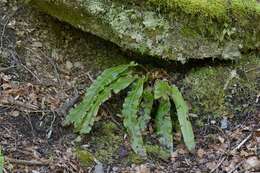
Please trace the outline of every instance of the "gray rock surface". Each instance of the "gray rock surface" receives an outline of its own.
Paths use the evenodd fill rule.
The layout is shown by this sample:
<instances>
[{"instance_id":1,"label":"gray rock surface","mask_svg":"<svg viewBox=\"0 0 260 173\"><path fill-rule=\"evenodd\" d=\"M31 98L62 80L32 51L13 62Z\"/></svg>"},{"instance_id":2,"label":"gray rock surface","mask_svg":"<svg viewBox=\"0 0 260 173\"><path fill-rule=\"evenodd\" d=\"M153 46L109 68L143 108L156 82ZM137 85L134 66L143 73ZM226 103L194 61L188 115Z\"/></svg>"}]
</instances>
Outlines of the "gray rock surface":
<instances>
[{"instance_id":1,"label":"gray rock surface","mask_svg":"<svg viewBox=\"0 0 260 173\"><path fill-rule=\"evenodd\" d=\"M254 49L260 46L260 37L259 30L260 16L259 3L253 1L243 6L238 0L236 6L243 8L240 10L235 9L235 5L219 7L212 4L201 10L201 14L195 10L193 15L192 6L195 1L191 0L190 13L181 6L185 2L179 1L172 1L176 3L176 7L172 7L168 10L160 10L160 7L150 2L156 0L133 1L105 0L76 0L72 1L68 0L27 0L27 3L54 16L63 21L65 21L82 30L96 35L112 42L124 49L169 60L176 60L185 63L189 59L217 58L234 60L240 58L240 49ZM222 13L218 16L216 15L206 14L207 8L211 8L215 11L230 8ZM241 15L235 13L240 13L241 10Z\"/></svg>"}]
</instances>

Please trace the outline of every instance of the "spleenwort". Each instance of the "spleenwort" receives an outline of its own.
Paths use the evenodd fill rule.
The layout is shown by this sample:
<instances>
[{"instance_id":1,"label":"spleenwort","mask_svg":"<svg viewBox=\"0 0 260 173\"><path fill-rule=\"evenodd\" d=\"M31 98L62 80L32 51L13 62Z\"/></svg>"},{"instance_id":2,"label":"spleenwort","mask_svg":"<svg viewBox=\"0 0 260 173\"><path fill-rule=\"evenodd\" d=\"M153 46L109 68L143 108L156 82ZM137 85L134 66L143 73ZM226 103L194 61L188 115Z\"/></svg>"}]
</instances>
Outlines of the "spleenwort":
<instances>
[{"instance_id":1,"label":"spleenwort","mask_svg":"<svg viewBox=\"0 0 260 173\"><path fill-rule=\"evenodd\" d=\"M147 154L145 147L145 143L143 139L143 136L148 124L154 122L155 126L155 130L161 147L170 154L173 152L173 135L172 133L173 129L171 115L171 100L174 103L177 111L177 115L184 141L188 149L191 151L195 148L195 142L191 124L188 118L188 107L177 87L169 85L168 80L156 80L153 87L149 84L149 79L139 72L138 74L136 68L137 64L132 61L130 64L122 65L105 70L93 83L86 91L82 101L76 107L71 110L65 120L66 125L72 124L77 132L81 134L86 134L91 131L99 111L100 106L111 97L112 93L117 94L128 87L129 90L124 102L122 112L123 123L129 137L133 151L146 158ZM151 122L151 114L153 114L152 110L155 110L155 119ZM155 104L156 102L160 104Z\"/></svg>"}]
</instances>

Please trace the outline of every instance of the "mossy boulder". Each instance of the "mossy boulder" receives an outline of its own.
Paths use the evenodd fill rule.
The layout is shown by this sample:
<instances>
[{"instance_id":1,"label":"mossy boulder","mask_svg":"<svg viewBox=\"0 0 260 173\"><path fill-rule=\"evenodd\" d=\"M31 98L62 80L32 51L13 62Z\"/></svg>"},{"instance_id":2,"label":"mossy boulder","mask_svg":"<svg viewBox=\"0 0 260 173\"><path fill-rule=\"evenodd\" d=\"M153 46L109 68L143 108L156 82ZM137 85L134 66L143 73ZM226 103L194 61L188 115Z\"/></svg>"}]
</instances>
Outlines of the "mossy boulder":
<instances>
[{"instance_id":1,"label":"mossy boulder","mask_svg":"<svg viewBox=\"0 0 260 173\"><path fill-rule=\"evenodd\" d=\"M240 56L240 50L257 49L260 45L260 5L258 1L254 0L219 0L215 1L195 0L148 0L140 1L136 0L132 1L127 0L123 1L115 0L98 0L94 1L90 0L77 0L73 1L65 0L26 0L26 2L37 8L46 12L51 15L76 27L111 41L124 49L131 50L143 54L155 56L163 59L176 60L184 63L189 59L217 58L228 59L238 59Z\"/></svg>"}]
</instances>

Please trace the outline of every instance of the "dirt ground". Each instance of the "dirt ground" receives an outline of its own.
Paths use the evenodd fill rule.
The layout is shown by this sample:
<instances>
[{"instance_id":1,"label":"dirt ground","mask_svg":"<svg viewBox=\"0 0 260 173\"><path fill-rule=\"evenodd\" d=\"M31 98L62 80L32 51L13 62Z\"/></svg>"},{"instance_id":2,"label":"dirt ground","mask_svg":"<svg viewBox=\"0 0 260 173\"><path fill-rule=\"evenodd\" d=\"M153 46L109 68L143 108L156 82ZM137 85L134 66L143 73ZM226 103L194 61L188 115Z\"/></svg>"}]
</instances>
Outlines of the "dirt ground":
<instances>
[{"instance_id":1,"label":"dirt ground","mask_svg":"<svg viewBox=\"0 0 260 173\"><path fill-rule=\"evenodd\" d=\"M108 146L104 144L95 148L98 136L98 125L96 132L81 139L68 127L64 127L62 123L67 112L79 99L85 87L89 86L102 69L97 69L99 63L104 68L130 61L124 58L125 54L114 45L101 39L73 28L27 6L18 5L14 2L0 0L0 144L5 158L4 173L23 173L27 172L38 173L57 173L61 172L76 173L93 172L97 173L110 172L136 172L140 173L159 172L211 172L226 173L260 172L260 93L251 102L258 105L256 111L243 116L239 119L229 119L221 118L208 120L201 129L195 129L197 148L195 153L188 153L182 143L177 141L175 152L169 160L154 159L154 156L137 163L121 158L120 151L113 150L110 157L104 154L87 167L74 152L76 147L86 148L90 151L97 153L101 150L106 150ZM119 124L115 129L117 137L108 137L108 139L119 141L123 143L118 150L124 148L128 149L127 142L124 136L124 130L118 119L110 114L117 114L112 104L110 112L104 107L101 111L99 118L101 123L110 121ZM84 61L84 57L89 57ZM112 58L114 62L110 63Z\"/></svg>"}]
</instances>

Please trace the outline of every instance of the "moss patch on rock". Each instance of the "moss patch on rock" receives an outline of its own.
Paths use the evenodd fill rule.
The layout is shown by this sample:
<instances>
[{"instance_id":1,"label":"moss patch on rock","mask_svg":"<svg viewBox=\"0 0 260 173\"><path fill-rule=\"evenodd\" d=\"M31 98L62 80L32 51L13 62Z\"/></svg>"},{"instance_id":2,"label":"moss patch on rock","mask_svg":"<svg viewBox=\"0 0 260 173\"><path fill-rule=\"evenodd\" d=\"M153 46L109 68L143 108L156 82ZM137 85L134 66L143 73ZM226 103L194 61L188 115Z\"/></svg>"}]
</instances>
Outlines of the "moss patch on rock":
<instances>
[{"instance_id":1,"label":"moss patch on rock","mask_svg":"<svg viewBox=\"0 0 260 173\"><path fill-rule=\"evenodd\" d=\"M259 55L251 54L253 55L244 55L242 59L229 65L223 66L210 66L199 68L194 68L188 73L183 81L183 85L185 89L184 95L191 105L191 112L200 115L227 116L232 116L238 114L245 114L248 112L256 110L255 97L259 91L259 85L257 81L260 75L257 71L260 67L260 60ZM249 103L249 107L244 105ZM247 110L243 109L247 107Z\"/></svg>"}]
</instances>

